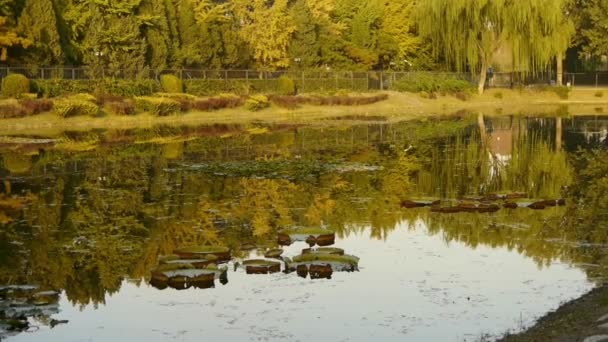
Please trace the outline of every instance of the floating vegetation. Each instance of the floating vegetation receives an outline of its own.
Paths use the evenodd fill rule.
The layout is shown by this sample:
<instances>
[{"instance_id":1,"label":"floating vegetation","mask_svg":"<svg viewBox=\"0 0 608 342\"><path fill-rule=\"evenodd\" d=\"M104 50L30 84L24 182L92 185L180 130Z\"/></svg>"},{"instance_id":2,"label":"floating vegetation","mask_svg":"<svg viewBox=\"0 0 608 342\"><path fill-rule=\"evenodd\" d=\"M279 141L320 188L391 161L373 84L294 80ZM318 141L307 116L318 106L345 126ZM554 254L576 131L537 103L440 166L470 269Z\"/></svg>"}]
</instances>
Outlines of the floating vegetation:
<instances>
[{"instance_id":1,"label":"floating vegetation","mask_svg":"<svg viewBox=\"0 0 608 342\"><path fill-rule=\"evenodd\" d=\"M318 227L308 227L306 228L293 228L280 231L278 235L278 243L282 245L289 245L297 241L306 241L311 247L315 245L324 246L329 246L335 244L335 233L334 231Z\"/></svg>"},{"instance_id":2,"label":"floating vegetation","mask_svg":"<svg viewBox=\"0 0 608 342\"><path fill-rule=\"evenodd\" d=\"M519 208L527 208L539 210L545 209L549 207L562 206L566 204L565 199L550 200L528 199L526 195L522 193L504 193L477 197L473 196L465 197L459 200L446 200L412 199L401 201L401 207L409 209L416 208L431 207L431 212L442 213L491 213L499 211L502 208L514 209Z\"/></svg>"},{"instance_id":3,"label":"floating vegetation","mask_svg":"<svg viewBox=\"0 0 608 342\"><path fill-rule=\"evenodd\" d=\"M281 249L273 249L266 251L264 255L265 258L280 258L283 253L283 250Z\"/></svg>"},{"instance_id":4,"label":"floating vegetation","mask_svg":"<svg viewBox=\"0 0 608 342\"><path fill-rule=\"evenodd\" d=\"M194 247L189 247L175 250L174 253L176 255L181 259L205 259L210 256L214 256L217 257L218 262L228 262L231 258L231 254L230 249L226 247L216 246L196 246Z\"/></svg>"},{"instance_id":5,"label":"floating vegetation","mask_svg":"<svg viewBox=\"0 0 608 342\"><path fill-rule=\"evenodd\" d=\"M565 199L549 200L520 199L516 201L506 201L504 205L505 208L513 209L522 208L528 208L536 210L542 210L550 207L563 206L567 205Z\"/></svg>"},{"instance_id":6,"label":"floating vegetation","mask_svg":"<svg viewBox=\"0 0 608 342\"><path fill-rule=\"evenodd\" d=\"M254 259L252 260L248 260L244 261L242 265L245 269L247 274L266 274L277 273L281 271L281 263L277 261L272 260L258 259Z\"/></svg>"},{"instance_id":7,"label":"floating vegetation","mask_svg":"<svg viewBox=\"0 0 608 342\"><path fill-rule=\"evenodd\" d=\"M340 173L373 172L383 170L382 166L370 165L359 163L339 163L333 164L320 161L302 160L256 160L255 162L247 161L244 162L238 161L218 163L204 163L188 165L186 166L192 170L217 175L222 175L234 177L259 177L271 179L290 178L298 179L303 178L307 178L314 174L335 172Z\"/></svg>"},{"instance_id":8,"label":"floating vegetation","mask_svg":"<svg viewBox=\"0 0 608 342\"><path fill-rule=\"evenodd\" d=\"M302 254L321 254L340 255L344 255L344 250L340 248L330 247L320 247L318 248L312 248L304 249L302 250Z\"/></svg>"},{"instance_id":9,"label":"floating vegetation","mask_svg":"<svg viewBox=\"0 0 608 342\"><path fill-rule=\"evenodd\" d=\"M180 290L187 289L192 287L199 288L210 288L215 287L215 279L220 279L224 285L227 281L227 267L219 267L214 264L207 265L206 267L195 267L194 265L186 263L174 263L172 264L160 264L157 268L152 271L150 283L155 287L162 290L168 287Z\"/></svg>"},{"instance_id":10,"label":"floating vegetation","mask_svg":"<svg viewBox=\"0 0 608 342\"><path fill-rule=\"evenodd\" d=\"M436 205L440 203L440 200L433 200L412 199L408 200L405 200L401 202L401 207L406 208L414 208L429 207L433 205Z\"/></svg>"},{"instance_id":11,"label":"floating vegetation","mask_svg":"<svg viewBox=\"0 0 608 342\"><path fill-rule=\"evenodd\" d=\"M291 272L296 271L299 276L304 277L310 275L312 279L324 278L329 279L333 272L351 272L358 271L358 266L359 258L355 256L343 254L315 253L305 253L295 257L287 263L287 270ZM326 252L330 252L330 250L325 250Z\"/></svg>"},{"instance_id":12,"label":"floating vegetation","mask_svg":"<svg viewBox=\"0 0 608 342\"><path fill-rule=\"evenodd\" d=\"M49 322L48 325L55 326L56 322L67 323L67 321L58 321L50 318L50 316L59 313L59 303L60 296L59 292L49 290L40 292L38 286L32 285L10 285L10 286L0 286L0 339L30 330L30 324L28 318L32 317L36 317L39 322Z\"/></svg>"},{"instance_id":13,"label":"floating vegetation","mask_svg":"<svg viewBox=\"0 0 608 342\"><path fill-rule=\"evenodd\" d=\"M440 204L434 204L431 208L431 212L446 213L454 213L469 212L488 213L495 212L500 210L500 206L495 203L485 203L487 202L478 203L470 201L461 201L454 203L449 203L448 202L446 206L442 201Z\"/></svg>"}]
</instances>

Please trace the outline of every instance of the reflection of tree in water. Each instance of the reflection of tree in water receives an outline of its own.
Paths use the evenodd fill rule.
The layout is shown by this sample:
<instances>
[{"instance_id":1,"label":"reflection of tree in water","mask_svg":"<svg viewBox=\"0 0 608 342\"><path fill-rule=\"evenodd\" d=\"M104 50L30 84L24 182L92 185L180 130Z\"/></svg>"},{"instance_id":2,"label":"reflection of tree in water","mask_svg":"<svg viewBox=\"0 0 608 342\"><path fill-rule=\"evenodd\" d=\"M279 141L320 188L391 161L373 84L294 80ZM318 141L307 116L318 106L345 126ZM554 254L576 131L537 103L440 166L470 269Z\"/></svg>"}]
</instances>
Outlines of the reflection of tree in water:
<instances>
[{"instance_id":1,"label":"reflection of tree in water","mask_svg":"<svg viewBox=\"0 0 608 342\"><path fill-rule=\"evenodd\" d=\"M26 208L7 213L0 234L0 282L34 283L65 290L70 301L81 304L104 303L105 294L118 291L125 275L135 279L143 279L155 265L159 254L168 254L180 246L205 243L230 247L238 258L240 245L248 243L272 247L274 234L284 226L327 226L343 237L356 232L367 232L372 238L385 239L400 221L424 220L432 234L442 234L447 241L461 241L473 248L480 245L510 248L532 258L541 266L559 258L576 263L605 263L601 249L592 244L582 248L577 242L606 243L606 229L588 229L605 226L607 209L605 176L608 172L601 161L606 159L605 153L578 153L567 148L559 149L557 124L550 120L511 120L505 123L483 117L488 141L484 142L474 117L470 119L360 126L338 129L297 128L262 134L236 134L229 137L207 136L195 140L171 139L169 144L103 145L93 152L48 151L44 156L32 157L31 171L21 186L4 196L24 202ZM536 198L558 198L563 187L571 184L567 208L553 208L543 211L520 209L489 214L439 215L423 210L401 210L400 203L414 194L450 198L504 191L523 191ZM511 145L498 147L489 140L499 132ZM367 165L381 165L381 170L369 171ZM600 268L589 269L589 275L598 275ZM5 166L1 172L12 174Z\"/></svg>"}]
</instances>

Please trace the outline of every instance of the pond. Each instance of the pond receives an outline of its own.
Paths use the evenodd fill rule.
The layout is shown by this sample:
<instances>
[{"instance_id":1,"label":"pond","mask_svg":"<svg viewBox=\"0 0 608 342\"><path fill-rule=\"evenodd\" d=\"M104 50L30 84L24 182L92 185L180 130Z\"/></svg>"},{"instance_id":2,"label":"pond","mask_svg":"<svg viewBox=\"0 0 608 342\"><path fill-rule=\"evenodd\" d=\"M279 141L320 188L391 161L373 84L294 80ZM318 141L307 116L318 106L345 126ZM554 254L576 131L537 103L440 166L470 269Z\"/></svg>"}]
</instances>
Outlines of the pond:
<instances>
[{"instance_id":1,"label":"pond","mask_svg":"<svg viewBox=\"0 0 608 342\"><path fill-rule=\"evenodd\" d=\"M14 341L195 341L206 339L281 341L368 341L374 337L389 341L487 341L528 327L546 313L604 283L608 267L608 150L608 119L600 117L494 117L464 114L450 117L400 122L323 123L308 126L251 124L190 127L159 126L152 129L69 131L52 136L13 136L0 138L0 337Z\"/></svg>"}]
</instances>

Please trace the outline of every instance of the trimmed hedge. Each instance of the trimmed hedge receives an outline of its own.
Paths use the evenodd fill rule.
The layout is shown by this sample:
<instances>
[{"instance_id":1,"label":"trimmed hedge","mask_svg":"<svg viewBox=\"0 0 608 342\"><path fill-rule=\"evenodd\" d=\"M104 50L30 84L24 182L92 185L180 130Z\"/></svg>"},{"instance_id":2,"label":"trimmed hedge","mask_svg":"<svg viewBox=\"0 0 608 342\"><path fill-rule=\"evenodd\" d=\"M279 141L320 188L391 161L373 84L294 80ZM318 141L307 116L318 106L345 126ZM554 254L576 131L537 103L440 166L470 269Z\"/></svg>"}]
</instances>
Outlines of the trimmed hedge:
<instances>
[{"instance_id":1,"label":"trimmed hedge","mask_svg":"<svg viewBox=\"0 0 608 342\"><path fill-rule=\"evenodd\" d=\"M177 77L173 75L167 74L165 74L160 76L160 81L161 87L165 93L183 93L183 84L181 80Z\"/></svg>"},{"instance_id":2,"label":"trimmed hedge","mask_svg":"<svg viewBox=\"0 0 608 342\"><path fill-rule=\"evenodd\" d=\"M93 80L76 80L54 79L48 80L36 80L32 82L32 90L41 96L49 98L81 93L102 94L125 97L144 96L150 95L161 90L157 81L144 79L138 80L119 80L115 79Z\"/></svg>"},{"instance_id":3,"label":"trimmed hedge","mask_svg":"<svg viewBox=\"0 0 608 342\"><path fill-rule=\"evenodd\" d=\"M202 99L198 100L193 103L192 108L202 111L210 111L222 109L227 108L236 108L242 106L245 102L243 98L238 96L232 95L221 95L218 97L213 97L206 99Z\"/></svg>"},{"instance_id":4,"label":"trimmed hedge","mask_svg":"<svg viewBox=\"0 0 608 342\"><path fill-rule=\"evenodd\" d=\"M80 116L84 115L94 117L99 114L99 107L95 103L80 99L64 98L58 100L54 102L54 112L58 115L65 118L67 117Z\"/></svg>"},{"instance_id":5,"label":"trimmed hedge","mask_svg":"<svg viewBox=\"0 0 608 342\"><path fill-rule=\"evenodd\" d=\"M11 74L2 79L2 96L6 98L20 98L24 94L30 93L30 83L29 79L25 76L20 74Z\"/></svg>"},{"instance_id":6,"label":"trimmed hedge","mask_svg":"<svg viewBox=\"0 0 608 342\"><path fill-rule=\"evenodd\" d=\"M460 79L448 74L415 73L393 83L393 89L399 91L417 93L423 92L430 93L445 93L454 94L463 92L465 93L473 91L473 85L466 80Z\"/></svg>"},{"instance_id":7,"label":"trimmed hedge","mask_svg":"<svg viewBox=\"0 0 608 342\"><path fill-rule=\"evenodd\" d=\"M294 109L303 104L322 106L333 106L337 105L346 106L354 106L371 104L387 100L389 96L386 94L379 94L371 96L275 96L270 96L269 98L271 102L281 107L289 109Z\"/></svg>"},{"instance_id":8,"label":"trimmed hedge","mask_svg":"<svg viewBox=\"0 0 608 342\"><path fill-rule=\"evenodd\" d=\"M181 110L181 106L180 102L172 99L159 97L136 97L135 100L136 107L139 111L148 112L155 115L160 116L165 116L173 114L178 112Z\"/></svg>"}]
</instances>

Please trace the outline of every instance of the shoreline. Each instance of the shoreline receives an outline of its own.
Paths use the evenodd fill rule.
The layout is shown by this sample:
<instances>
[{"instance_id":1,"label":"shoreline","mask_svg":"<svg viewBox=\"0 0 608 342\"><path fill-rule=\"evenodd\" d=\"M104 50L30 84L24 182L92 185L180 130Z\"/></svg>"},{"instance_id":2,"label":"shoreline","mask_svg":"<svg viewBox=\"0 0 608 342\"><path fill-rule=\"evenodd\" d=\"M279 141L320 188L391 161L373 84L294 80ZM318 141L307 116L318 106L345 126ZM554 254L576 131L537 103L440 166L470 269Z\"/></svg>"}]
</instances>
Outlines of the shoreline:
<instances>
[{"instance_id":1,"label":"shoreline","mask_svg":"<svg viewBox=\"0 0 608 342\"><path fill-rule=\"evenodd\" d=\"M608 285L601 285L581 297L570 301L562 305L554 311L550 312L538 320L534 325L522 332L515 334L508 334L497 340L500 342L536 342L540 341L547 342L555 341L564 342L592 342L608 341Z\"/></svg>"},{"instance_id":2,"label":"shoreline","mask_svg":"<svg viewBox=\"0 0 608 342\"><path fill-rule=\"evenodd\" d=\"M567 100L561 99L554 93L546 91L498 89L492 89L481 95L473 95L469 100L463 101L452 96L441 96L436 99L429 99L413 93L386 92L389 96L388 100L369 105L351 106L315 106L307 105L291 110L275 106L256 112L250 112L243 108L225 109L208 112L188 112L171 116L159 117L144 113L131 116L122 116L108 115L96 118L84 117L61 118L52 113L45 113L23 118L0 119L0 135L24 135L39 132L57 132L69 130L114 129L149 128L157 125L190 126L216 124L255 123L278 124L319 124L324 125L349 122L394 122L438 116L447 116L462 112L481 113L488 116L535 115L566 116L571 115L608 115L608 89L593 89L574 89ZM602 98L595 96L598 92L602 92Z\"/></svg>"}]
</instances>

